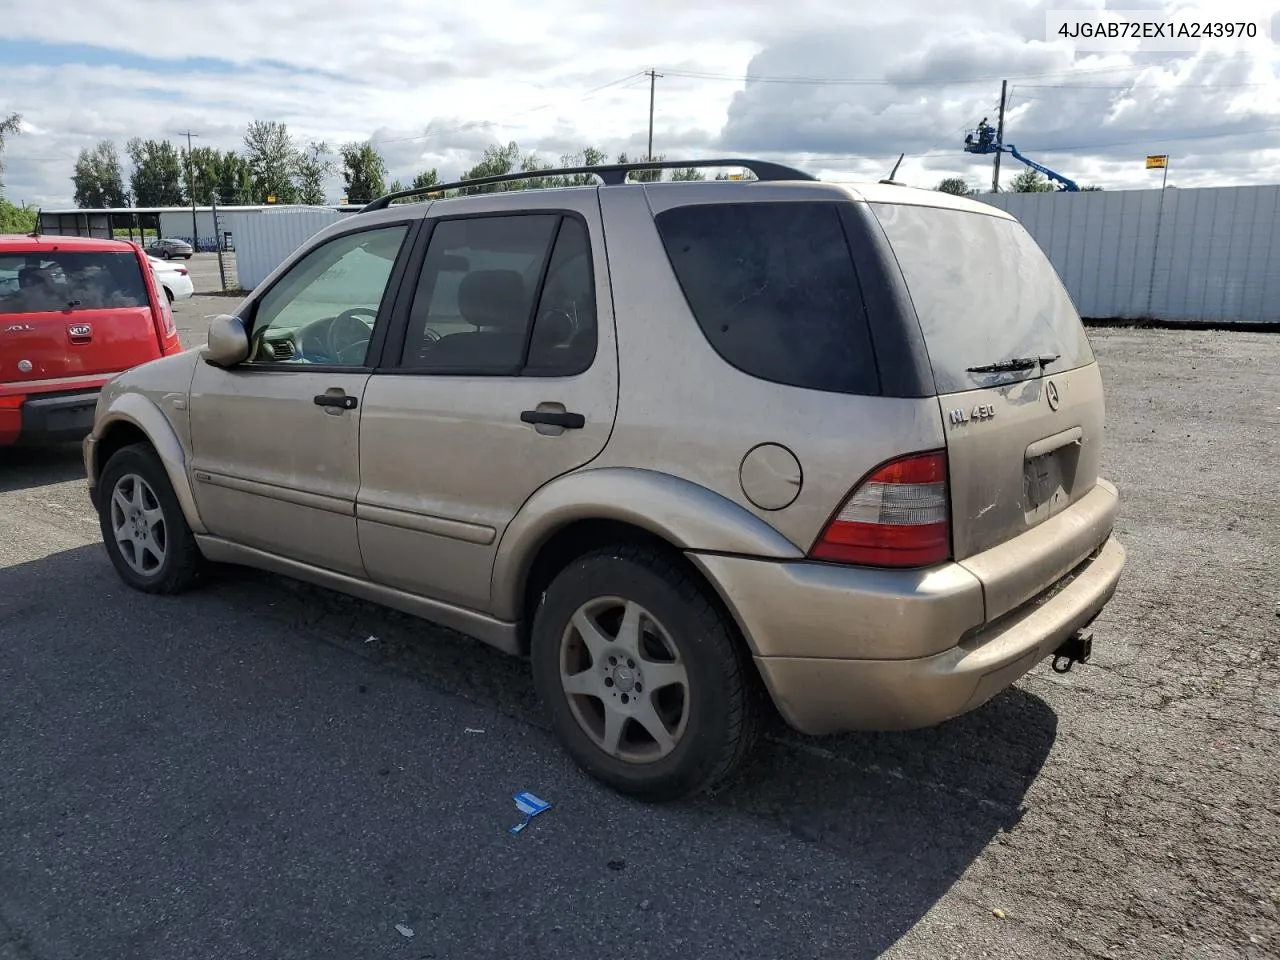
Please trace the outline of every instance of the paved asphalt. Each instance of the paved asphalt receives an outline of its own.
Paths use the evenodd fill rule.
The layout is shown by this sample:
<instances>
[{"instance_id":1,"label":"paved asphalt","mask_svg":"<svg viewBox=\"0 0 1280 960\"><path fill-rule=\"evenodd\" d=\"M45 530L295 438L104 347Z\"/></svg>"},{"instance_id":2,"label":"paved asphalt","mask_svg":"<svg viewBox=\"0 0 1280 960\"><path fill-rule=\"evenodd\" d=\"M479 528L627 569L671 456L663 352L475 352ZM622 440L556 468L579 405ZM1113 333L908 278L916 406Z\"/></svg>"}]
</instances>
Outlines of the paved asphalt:
<instances>
[{"instance_id":1,"label":"paved asphalt","mask_svg":"<svg viewBox=\"0 0 1280 960\"><path fill-rule=\"evenodd\" d=\"M1058 677L1045 664L985 708L929 732L807 740L778 728L743 781L713 799L649 808L596 787L560 753L533 694L524 664L428 624L269 575L234 570L201 591L159 600L128 591L107 563L75 450L0 454L0 958L228 958L733 957L1274 957L1280 950L1279 656L1280 509L1274 491L1280 404L1280 338L1250 334L1092 331L1110 389L1106 468L1126 499L1118 532L1132 553L1122 592L1098 624L1094 664ZM199 342L206 317L236 302L199 296L177 306L185 341ZM515 791L532 790L554 806L513 837Z\"/></svg>"}]
</instances>

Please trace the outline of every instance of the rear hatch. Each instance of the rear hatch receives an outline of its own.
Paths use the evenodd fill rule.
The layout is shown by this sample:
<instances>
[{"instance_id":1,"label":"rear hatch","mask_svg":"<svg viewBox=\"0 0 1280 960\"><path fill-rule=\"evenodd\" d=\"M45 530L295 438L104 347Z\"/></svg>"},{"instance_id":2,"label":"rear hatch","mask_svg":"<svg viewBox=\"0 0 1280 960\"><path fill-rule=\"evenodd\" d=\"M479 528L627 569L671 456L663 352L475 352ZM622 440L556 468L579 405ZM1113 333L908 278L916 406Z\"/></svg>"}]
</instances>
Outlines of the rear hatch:
<instances>
[{"instance_id":1,"label":"rear hatch","mask_svg":"<svg viewBox=\"0 0 1280 960\"><path fill-rule=\"evenodd\" d=\"M1097 524L1056 523L1053 536L1028 537L1015 549L1013 541L1077 506L1097 485L1104 410L1101 380L1083 325L1054 268L1022 225L1000 214L903 204L873 204L900 266L924 336L946 434L953 556L976 572L987 588L989 620L1055 582L1107 535Z\"/></svg>"},{"instance_id":2,"label":"rear hatch","mask_svg":"<svg viewBox=\"0 0 1280 960\"><path fill-rule=\"evenodd\" d=\"M8 384L115 373L160 356L162 348L150 294L151 286L143 276L141 259L134 250L122 247L119 251L41 250L0 253L0 382Z\"/></svg>"}]
</instances>

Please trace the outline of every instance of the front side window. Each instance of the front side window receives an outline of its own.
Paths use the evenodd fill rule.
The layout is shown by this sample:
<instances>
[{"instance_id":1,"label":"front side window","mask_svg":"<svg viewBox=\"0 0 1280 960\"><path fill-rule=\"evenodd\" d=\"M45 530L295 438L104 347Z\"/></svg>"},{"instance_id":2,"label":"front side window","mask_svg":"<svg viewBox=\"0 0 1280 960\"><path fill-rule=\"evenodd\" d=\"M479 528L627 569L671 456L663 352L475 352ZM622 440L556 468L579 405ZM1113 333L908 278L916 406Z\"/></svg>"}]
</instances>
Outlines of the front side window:
<instances>
[{"instance_id":1,"label":"front side window","mask_svg":"<svg viewBox=\"0 0 1280 960\"><path fill-rule=\"evenodd\" d=\"M392 271L409 226L400 224L341 235L315 248L298 261L259 301L252 322L250 362L265 363L317 364L358 367L365 365L373 329L383 302Z\"/></svg>"},{"instance_id":2,"label":"front side window","mask_svg":"<svg viewBox=\"0 0 1280 960\"><path fill-rule=\"evenodd\" d=\"M0 254L0 316L53 312L98 310L149 306L148 292L138 258L134 252L52 252Z\"/></svg>"}]
</instances>

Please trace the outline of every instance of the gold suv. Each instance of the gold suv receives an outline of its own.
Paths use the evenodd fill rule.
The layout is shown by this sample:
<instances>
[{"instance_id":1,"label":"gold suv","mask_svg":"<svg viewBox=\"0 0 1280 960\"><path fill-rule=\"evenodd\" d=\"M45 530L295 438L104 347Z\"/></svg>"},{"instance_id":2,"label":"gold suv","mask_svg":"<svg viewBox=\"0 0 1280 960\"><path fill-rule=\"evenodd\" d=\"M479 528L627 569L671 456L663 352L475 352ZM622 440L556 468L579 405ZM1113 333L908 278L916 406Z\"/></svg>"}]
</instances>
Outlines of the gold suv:
<instances>
[{"instance_id":1,"label":"gold suv","mask_svg":"<svg viewBox=\"0 0 1280 960\"><path fill-rule=\"evenodd\" d=\"M792 727L806 734L927 727L977 707L1050 655L1087 660L1090 624L1115 592L1126 554L1112 534L1119 494L1098 473L1105 410L1099 370L1080 320L1053 267L1017 220L984 203L890 183L838 186L771 163L735 159L702 162L750 168L755 180L635 183L624 165L537 173L537 177L597 174L599 185L513 191L520 174L430 188L446 197L412 204L413 190L386 197L315 235L228 315L212 320L206 347L146 363L115 378L104 388L83 453L107 551L124 582L144 592L172 593L192 585L208 562L240 564L288 575L409 612L530 659L534 683L566 748L584 769L617 789L654 800L685 796L721 782L747 754L769 701Z\"/></svg>"}]
</instances>

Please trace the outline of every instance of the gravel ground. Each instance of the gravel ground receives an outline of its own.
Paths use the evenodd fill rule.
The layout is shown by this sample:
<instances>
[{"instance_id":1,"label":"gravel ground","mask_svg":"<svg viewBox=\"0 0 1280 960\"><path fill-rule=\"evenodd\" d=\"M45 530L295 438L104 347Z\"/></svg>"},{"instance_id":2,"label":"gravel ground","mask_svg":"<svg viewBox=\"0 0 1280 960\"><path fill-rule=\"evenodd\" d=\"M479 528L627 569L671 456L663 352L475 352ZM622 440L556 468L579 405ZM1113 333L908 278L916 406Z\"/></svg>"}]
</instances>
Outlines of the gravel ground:
<instances>
[{"instance_id":1,"label":"gravel ground","mask_svg":"<svg viewBox=\"0 0 1280 960\"><path fill-rule=\"evenodd\" d=\"M143 957L577 957L666 955L789 957L1264 958L1280 955L1280 664L1280 496L1280 336L1261 334L1092 329L1109 393L1105 469L1124 497L1118 531L1131 555L1119 595L1097 623L1094 662L1059 677L1044 664L985 708L929 732L810 740L777 729L742 784L715 798L654 810L620 799L578 774L551 739L522 664L442 630L310 587L243 570L181 599L145 599L121 586L102 552L75 450L0 456L0 958ZM208 316L235 307L235 299L197 297L176 307L185 342L199 342ZM514 838L514 791L542 794L555 805Z\"/></svg>"}]
</instances>

